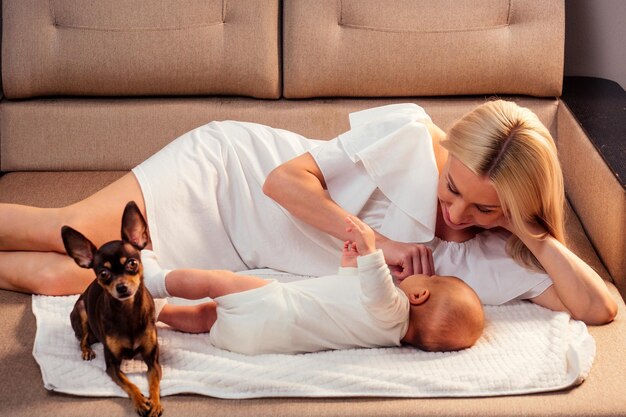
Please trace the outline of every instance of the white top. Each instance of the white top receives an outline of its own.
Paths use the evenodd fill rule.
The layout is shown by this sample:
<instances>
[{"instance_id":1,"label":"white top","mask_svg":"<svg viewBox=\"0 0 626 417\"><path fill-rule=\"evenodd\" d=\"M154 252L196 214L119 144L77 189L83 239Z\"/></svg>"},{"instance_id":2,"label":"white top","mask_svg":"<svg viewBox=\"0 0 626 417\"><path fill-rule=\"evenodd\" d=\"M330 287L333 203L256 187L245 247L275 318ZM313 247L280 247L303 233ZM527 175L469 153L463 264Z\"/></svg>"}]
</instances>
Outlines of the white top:
<instances>
[{"instance_id":1,"label":"white top","mask_svg":"<svg viewBox=\"0 0 626 417\"><path fill-rule=\"evenodd\" d=\"M350 114L351 130L327 142L308 139L294 133L258 124L232 121L212 122L184 134L133 170L143 192L153 249L165 269L181 268L228 269L237 271L258 268L269 268L294 274L319 276L333 274L340 259L342 242L299 220L263 193L262 187L268 173L283 162L309 151L322 171L331 197L343 208L370 223L375 230L396 241L437 244L434 235L437 205L436 193L438 174L430 135L424 122L431 120L421 107L414 104L395 104ZM435 257L437 273L449 273L467 281L477 292L483 302L496 302L516 298L533 298L552 283L545 274L535 274L515 263L504 251L504 240L480 234L471 243L457 244L444 242L449 251L438 250ZM461 262L457 255L462 252L465 258Z\"/></svg>"},{"instance_id":2,"label":"white top","mask_svg":"<svg viewBox=\"0 0 626 417\"><path fill-rule=\"evenodd\" d=\"M436 237L426 245L432 248L436 274L441 275L449 275L456 276L464 280L478 295L483 304L494 305L499 305L515 299L530 299L539 295L552 285L552 281L547 274L532 271L519 265L506 253L505 246L510 233L503 231L493 231L487 230L480 233L470 240L461 243L444 241Z\"/></svg>"},{"instance_id":3,"label":"white top","mask_svg":"<svg viewBox=\"0 0 626 417\"><path fill-rule=\"evenodd\" d=\"M345 268L340 274L285 283L273 282L263 287L248 291L217 297L217 320L209 334L212 344L217 347L244 354L285 353L313 352L322 350L367 347L399 346L408 328L409 302L405 294L395 286L380 250L370 255L357 258L359 274L346 274Z\"/></svg>"},{"instance_id":4,"label":"white top","mask_svg":"<svg viewBox=\"0 0 626 417\"><path fill-rule=\"evenodd\" d=\"M367 223L387 237L397 241L426 243L432 249L437 275L453 275L462 279L475 290L484 304L498 305L514 299L529 299L538 296L553 284L548 275L531 271L515 262L505 251L508 232L484 231L469 241L461 243L443 241L433 235L436 222L438 173L430 135L423 122L431 120L421 107L414 104L398 104L361 111L350 115L351 130L335 139L310 151L323 174L331 197L346 210L358 214Z\"/></svg>"}]
</instances>

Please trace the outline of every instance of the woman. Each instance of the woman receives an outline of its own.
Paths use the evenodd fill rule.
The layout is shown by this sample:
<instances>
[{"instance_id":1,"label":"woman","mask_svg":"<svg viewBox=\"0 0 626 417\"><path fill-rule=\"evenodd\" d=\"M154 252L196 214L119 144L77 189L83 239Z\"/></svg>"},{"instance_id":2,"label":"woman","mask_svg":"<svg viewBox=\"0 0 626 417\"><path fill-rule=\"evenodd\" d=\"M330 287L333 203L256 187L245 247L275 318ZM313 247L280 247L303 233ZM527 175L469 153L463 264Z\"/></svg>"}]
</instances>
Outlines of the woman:
<instances>
[{"instance_id":1,"label":"woman","mask_svg":"<svg viewBox=\"0 0 626 417\"><path fill-rule=\"evenodd\" d=\"M496 284L488 291L499 292L502 285L516 289L505 300L522 297L553 310L568 311L573 317L595 324L610 322L616 314L616 305L599 275L563 245L563 184L553 139L533 113L510 102L494 101L478 107L455 124L447 138L417 105L391 105L350 114L351 130L328 143L318 143L289 132L249 123L213 122L182 136L113 184L81 202L61 209L42 209L0 204L0 287L9 289L49 294L79 293L94 276L88 271L80 270L64 252L59 231L65 223L84 233L98 245L118 237L119 220L125 202L135 200L148 219L153 249L163 267L223 268L236 270L267 267L299 274L322 275L333 269L340 242L346 239L343 220L349 212L357 214L377 231L377 244L399 280L414 273L435 273L429 246L409 242L426 242L450 257L446 242L467 247L465 263L446 259L447 265L465 264L465 270L451 270L460 278L481 280L486 272ZM503 234L481 231L499 228L510 232L505 252Z\"/></svg>"}]
</instances>

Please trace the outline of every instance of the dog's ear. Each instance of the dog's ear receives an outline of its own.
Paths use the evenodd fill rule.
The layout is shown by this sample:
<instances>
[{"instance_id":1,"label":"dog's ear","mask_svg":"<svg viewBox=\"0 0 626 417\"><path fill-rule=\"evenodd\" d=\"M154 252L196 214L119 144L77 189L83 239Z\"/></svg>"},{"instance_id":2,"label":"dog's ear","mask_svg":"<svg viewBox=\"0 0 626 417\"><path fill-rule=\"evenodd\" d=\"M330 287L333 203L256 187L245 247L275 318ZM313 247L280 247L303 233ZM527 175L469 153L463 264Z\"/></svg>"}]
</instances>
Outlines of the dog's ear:
<instances>
[{"instance_id":1,"label":"dog's ear","mask_svg":"<svg viewBox=\"0 0 626 417\"><path fill-rule=\"evenodd\" d=\"M139 250L143 249L147 244L149 239L147 229L147 225L144 218L139 209L134 201L130 201L126 206L123 214L122 223L122 231L121 233L123 241L129 243Z\"/></svg>"},{"instance_id":2,"label":"dog's ear","mask_svg":"<svg viewBox=\"0 0 626 417\"><path fill-rule=\"evenodd\" d=\"M97 249L93 243L78 231L68 226L63 226L61 232L63 241L67 254L74 259L77 264L83 268L87 268L88 269L93 267L94 254Z\"/></svg>"}]
</instances>

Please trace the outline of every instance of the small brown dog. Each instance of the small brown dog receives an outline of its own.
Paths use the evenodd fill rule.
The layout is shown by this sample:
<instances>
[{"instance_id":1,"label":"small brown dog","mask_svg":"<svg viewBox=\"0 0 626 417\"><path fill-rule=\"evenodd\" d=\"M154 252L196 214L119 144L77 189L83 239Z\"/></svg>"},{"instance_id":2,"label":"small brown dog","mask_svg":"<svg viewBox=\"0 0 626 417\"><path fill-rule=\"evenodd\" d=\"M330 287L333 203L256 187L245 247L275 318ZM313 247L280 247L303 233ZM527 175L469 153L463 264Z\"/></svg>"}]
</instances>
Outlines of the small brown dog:
<instances>
[{"instance_id":1,"label":"small brown dog","mask_svg":"<svg viewBox=\"0 0 626 417\"><path fill-rule=\"evenodd\" d=\"M103 344L107 374L129 395L139 415L153 417L160 416L162 412L159 387L162 373L159 360L154 301L143 285L143 268L141 262L140 252L148 242L147 225L135 202L129 202L125 208L122 220L122 240L108 242L97 249L92 242L77 231L68 226L64 226L61 233L67 254L74 259L79 266L95 270L96 278L78 299L70 315L72 327L80 343L83 360L90 360L96 357L90 346L98 341ZM148 367L148 375L150 398L145 398L140 391L121 370L120 366L123 359L133 359L137 354L141 355Z\"/></svg>"}]
</instances>

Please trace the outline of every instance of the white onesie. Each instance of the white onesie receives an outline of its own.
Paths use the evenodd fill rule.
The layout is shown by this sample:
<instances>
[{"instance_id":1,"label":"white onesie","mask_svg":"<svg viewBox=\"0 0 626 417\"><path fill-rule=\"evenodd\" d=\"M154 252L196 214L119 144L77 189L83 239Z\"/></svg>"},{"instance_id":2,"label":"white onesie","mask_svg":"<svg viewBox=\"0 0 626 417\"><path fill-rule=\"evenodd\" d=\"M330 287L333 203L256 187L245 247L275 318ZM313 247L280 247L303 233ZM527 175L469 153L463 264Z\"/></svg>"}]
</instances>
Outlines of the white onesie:
<instances>
[{"instance_id":1,"label":"white onesie","mask_svg":"<svg viewBox=\"0 0 626 417\"><path fill-rule=\"evenodd\" d=\"M285 353L313 352L322 350L367 347L399 346L408 328L409 302L404 292L395 287L382 253L380 250L372 254L358 258L358 274L347 275L343 274L327 276L286 283L281 283L273 280L268 284L260 288L215 298L217 306L217 319L209 334L212 344L217 347L244 354Z\"/></svg>"}]
</instances>

